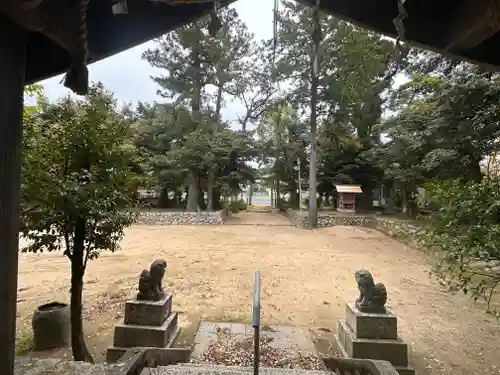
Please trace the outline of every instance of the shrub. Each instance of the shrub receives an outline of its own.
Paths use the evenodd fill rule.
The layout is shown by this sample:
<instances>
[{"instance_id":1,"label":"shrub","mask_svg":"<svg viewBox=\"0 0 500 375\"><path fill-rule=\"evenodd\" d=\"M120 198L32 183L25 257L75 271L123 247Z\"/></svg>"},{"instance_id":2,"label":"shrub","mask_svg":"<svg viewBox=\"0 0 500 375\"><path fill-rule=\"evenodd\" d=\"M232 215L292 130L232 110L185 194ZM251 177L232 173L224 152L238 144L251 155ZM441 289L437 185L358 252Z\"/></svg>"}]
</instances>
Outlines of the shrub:
<instances>
[{"instance_id":1,"label":"shrub","mask_svg":"<svg viewBox=\"0 0 500 375\"><path fill-rule=\"evenodd\" d=\"M433 273L446 281L452 291L462 291L471 296L476 300L481 299L487 302L489 312L494 314L498 317L499 313L492 308L491 301L495 291L495 287L500 283L500 274L493 272L485 272L483 268L476 266L500 260L500 181L485 180L478 182L445 181L430 183L425 187L433 204L440 209L432 213L423 220L425 224L421 239L427 248L431 249L436 259L436 263Z\"/></svg>"},{"instance_id":2,"label":"shrub","mask_svg":"<svg viewBox=\"0 0 500 375\"><path fill-rule=\"evenodd\" d=\"M234 201L230 203L230 208L231 212L236 213L242 210L246 210L247 208L247 203L243 200L237 200L239 201Z\"/></svg>"}]
</instances>

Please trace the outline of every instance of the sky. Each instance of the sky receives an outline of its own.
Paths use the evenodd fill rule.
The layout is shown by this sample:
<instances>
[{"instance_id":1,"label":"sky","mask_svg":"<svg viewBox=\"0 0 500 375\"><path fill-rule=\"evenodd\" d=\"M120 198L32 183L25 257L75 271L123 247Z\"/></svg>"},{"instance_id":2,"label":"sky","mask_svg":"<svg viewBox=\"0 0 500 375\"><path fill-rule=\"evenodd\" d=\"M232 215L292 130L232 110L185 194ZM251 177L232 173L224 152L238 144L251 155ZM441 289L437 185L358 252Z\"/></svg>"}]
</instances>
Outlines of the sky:
<instances>
[{"instance_id":1,"label":"sky","mask_svg":"<svg viewBox=\"0 0 500 375\"><path fill-rule=\"evenodd\" d=\"M142 52L154 46L154 42L150 41L108 58L100 61L89 66L89 77L91 81L101 81L106 88L114 93L119 102L123 103L143 101L148 102L164 100L156 94L158 86L150 77L158 74L159 70L151 67L147 61L141 59ZM231 6L236 9L241 18L247 25L250 32L254 33L257 40L271 38L273 34L273 0L239 0ZM69 94L69 90L65 88L61 82L63 75L43 81L45 95L52 101ZM244 108L239 102L231 102L222 111L222 116L224 120L232 122L237 120L237 114L242 114Z\"/></svg>"},{"instance_id":2,"label":"sky","mask_svg":"<svg viewBox=\"0 0 500 375\"><path fill-rule=\"evenodd\" d=\"M107 90L112 91L120 103L127 103L131 102L135 105L139 101L152 102L156 100L160 102L165 100L156 94L158 86L150 77L159 74L160 70L150 66L148 62L141 58L142 52L155 46L154 42L150 41L108 58L100 61L89 66L89 77L91 81L99 81L103 83ZM271 38L273 34L273 0L238 0L232 5L257 40ZM52 101L71 93L61 83L63 76L61 75L42 82L46 96ZM222 118L230 123L233 127L237 127L237 115L245 113L243 105L237 101L228 102L221 112ZM406 80L402 77L396 77L394 84L398 85Z\"/></svg>"}]
</instances>

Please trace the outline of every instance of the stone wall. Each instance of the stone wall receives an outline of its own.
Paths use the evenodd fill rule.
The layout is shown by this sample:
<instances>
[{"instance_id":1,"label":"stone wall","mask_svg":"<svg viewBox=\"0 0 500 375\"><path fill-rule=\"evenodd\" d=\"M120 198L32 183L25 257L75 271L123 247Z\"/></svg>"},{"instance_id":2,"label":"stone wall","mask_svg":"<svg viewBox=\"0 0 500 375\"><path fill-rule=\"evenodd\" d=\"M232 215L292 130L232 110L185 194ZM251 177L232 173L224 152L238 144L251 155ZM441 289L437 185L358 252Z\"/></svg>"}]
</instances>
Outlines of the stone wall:
<instances>
[{"instance_id":1,"label":"stone wall","mask_svg":"<svg viewBox=\"0 0 500 375\"><path fill-rule=\"evenodd\" d=\"M489 261L477 261L469 264L469 268L473 270L477 270L486 272L488 274L493 274L500 275L500 260L491 260Z\"/></svg>"},{"instance_id":2,"label":"stone wall","mask_svg":"<svg viewBox=\"0 0 500 375\"><path fill-rule=\"evenodd\" d=\"M227 214L225 211L208 212L186 212L164 211L143 211L139 213L136 223L140 224L155 225L195 225L201 224L218 225L223 224Z\"/></svg>"},{"instance_id":3,"label":"stone wall","mask_svg":"<svg viewBox=\"0 0 500 375\"><path fill-rule=\"evenodd\" d=\"M318 227L329 227L341 225L344 226L361 226L375 229L412 247L418 249L424 249L418 238L419 227L407 221L388 218L382 216L357 214L349 215L334 213L323 213L318 213ZM489 274L495 274L500 275L500 260L491 260L487 261L481 261L473 262L469 265L470 269L483 271ZM308 229L308 219L307 212L301 212L289 210L286 214L294 226L302 228Z\"/></svg>"}]
</instances>

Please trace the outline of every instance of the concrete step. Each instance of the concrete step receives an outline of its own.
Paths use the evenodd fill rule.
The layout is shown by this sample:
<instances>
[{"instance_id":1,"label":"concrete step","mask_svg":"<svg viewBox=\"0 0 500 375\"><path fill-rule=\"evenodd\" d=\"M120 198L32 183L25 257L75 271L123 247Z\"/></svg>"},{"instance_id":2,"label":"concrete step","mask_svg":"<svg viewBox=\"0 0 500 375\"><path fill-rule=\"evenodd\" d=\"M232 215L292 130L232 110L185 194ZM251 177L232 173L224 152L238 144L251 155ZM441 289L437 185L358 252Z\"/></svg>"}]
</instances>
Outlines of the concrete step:
<instances>
[{"instance_id":1,"label":"concrete step","mask_svg":"<svg viewBox=\"0 0 500 375\"><path fill-rule=\"evenodd\" d=\"M200 364L185 363L171 366L162 366L155 368L147 368L142 370L141 375L253 375L253 368L249 367L226 366L218 365ZM330 371L290 369L277 368L259 367L259 374L266 375L331 375Z\"/></svg>"}]
</instances>

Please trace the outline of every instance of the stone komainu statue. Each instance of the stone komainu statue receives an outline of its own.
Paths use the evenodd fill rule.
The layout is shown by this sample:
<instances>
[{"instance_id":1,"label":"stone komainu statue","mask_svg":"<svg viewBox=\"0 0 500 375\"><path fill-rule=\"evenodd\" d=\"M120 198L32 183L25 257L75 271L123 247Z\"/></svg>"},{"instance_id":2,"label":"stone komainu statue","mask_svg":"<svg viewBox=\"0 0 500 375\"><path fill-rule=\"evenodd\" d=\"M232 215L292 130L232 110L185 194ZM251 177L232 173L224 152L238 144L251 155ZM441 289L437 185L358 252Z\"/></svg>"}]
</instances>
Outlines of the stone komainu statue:
<instances>
[{"instance_id":1,"label":"stone komainu statue","mask_svg":"<svg viewBox=\"0 0 500 375\"><path fill-rule=\"evenodd\" d=\"M355 272L355 277L360 294L355 304L356 308L362 312L371 313L386 313L385 305L387 301L387 292L385 286L381 283L375 284L373 277L368 270L359 270Z\"/></svg>"},{"instance_id":2,"label":"stone komainu statue","mask_svg":"<svg viewBox=\"0 0 500 375\"><path fill-rule=\"evenodd\" d=\"M143 270L140 276L138 288L139 291L137 295L137 300L143 300L158 301L165 295L162 283L166 271L167 265L167 261L160 259L154 261L151 265L149 270Z\"/></svg>"}]
</instances>

